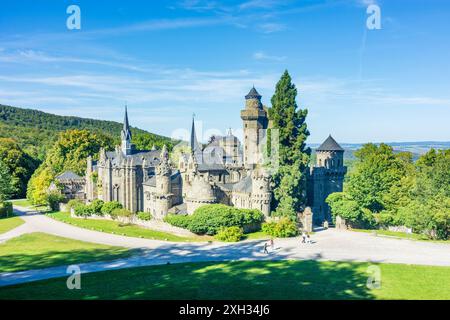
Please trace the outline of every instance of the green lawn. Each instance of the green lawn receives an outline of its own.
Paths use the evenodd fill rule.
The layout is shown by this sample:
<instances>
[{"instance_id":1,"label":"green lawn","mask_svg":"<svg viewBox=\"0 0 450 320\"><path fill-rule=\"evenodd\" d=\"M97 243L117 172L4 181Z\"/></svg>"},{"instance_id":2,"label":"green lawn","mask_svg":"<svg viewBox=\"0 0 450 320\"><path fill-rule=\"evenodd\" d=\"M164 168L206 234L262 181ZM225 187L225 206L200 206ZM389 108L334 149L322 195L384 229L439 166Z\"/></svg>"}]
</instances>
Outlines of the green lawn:
<instances>
[{"instance_id":1,"label":"green lawn","mask_svg":"<svg viewBox=\"0 0 450 320\"><path fill-rule=\"evenodd\" d=\"M308 260L310 261L246 261L217 263L211 262L176 264L136 268L87 274L81 276L81 290L67 290L66 285L66 277L13 286L0 289L0 299L259 299L439 299L450 299L450 267L437 267L395 264L379 264L381 271L381 289L367 289L366 284L368 275L366 271L369 263L323 262Z\"/></svg>"},{"instance_id":2,"label":"green lawn","mask_svg":"<svg viewBox=\"0 0 450 320\"><path fill-rule=\"evenodd\" d=\"M379 229L379 230L357 229L351 229L351 231L369 233L381 236L385 236L397 238L402 239L416 240L443 243L450 243L450 240L430 240L426 235L413 233L398 232L398 231L383 230Z\"/></svg>"},{"instance_id":3,"label":"green lawn","mask_svg":"<svg viewBox=\"0 0 450 320\"><path fill-rule=\"evenodd\" d=\"M0 272L14 272L23 270L43 268L60 265L78 264L83 262L109 260L130 256L137 251L124 248L102 245L84 242L55 236L43 233L32 233L30 234L25 234L19 237L11 239L4 243L0 244Z\"/></svg>"},{"instance_id":4,"label":"green lawn","mask_svg":"<svg viewBox=\"0 0 450 320\"><path fill-rule=\"evenodd\" d=\"M16 200L9 200L12 202L13 206L19 206L29 208L31 208L38 211L42 211L43 212L48 211L48 207L46 206L35 206L27 199L18 199Z\"/></svg>"},{"instance_id":5,"label":"green lawn","mask_svg":"<svg viewBox=\"0 0 450 320\"><path fill-rule=\"evenodd\" d=\"M68 223L75 226L113 234L123 235L133 237L137 237L150 239L180 242L205 241L213 240L212 237L205 236L183 237L175 235L170 233L152 230L135 225L122 225L118 222L109 220L100 220L76 218L72 218L69 213L63 212L56 212L54 213L49 213L48 216L62 222Z\"/></svg>"},{"instance_id":6,"label":"green lawn","mask_svg":"<svg viewBox=\"0 0 450 320\"><path fill-rule=\"evenodd\" d=\"M21 218L17 217L10 217L6 218L1 218L0 221L0 234L2 234L15 228L23 224L24 222Z\"/></svg>"},{"instance_id":7,"label":"green lawn","mask_svg":"<svg viewBox=\"0 0 450 320\"><path fill-rule=\"evenodd\" d=\"M31 202L27 199L19 199L15 200L11 200L11 201L13 204L14 205L25 207L30 207L32 206Z\"/></svg>"}]
</instances>

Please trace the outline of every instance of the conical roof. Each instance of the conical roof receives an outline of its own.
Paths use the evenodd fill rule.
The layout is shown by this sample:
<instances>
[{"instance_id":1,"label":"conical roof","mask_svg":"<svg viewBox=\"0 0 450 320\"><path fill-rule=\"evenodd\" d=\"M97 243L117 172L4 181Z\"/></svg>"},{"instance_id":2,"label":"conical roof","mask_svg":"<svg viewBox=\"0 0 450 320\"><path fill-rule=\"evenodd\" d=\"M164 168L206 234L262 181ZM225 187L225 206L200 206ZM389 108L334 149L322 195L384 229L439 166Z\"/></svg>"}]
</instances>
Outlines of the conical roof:
<instances>
[{"instance_id":1,"label":"conical roof","mask_svg":"<svg viewBox=\"0 0 450 320\"><path fill-rule=\"evenodd\" d=\"M245 99L260 99L261 97L261 96L257 91L254 86L253 86L251 90L249 92L245 97Z\"/></svg>"},{"instance_id":2,"label":"conical roof","mask_svg":"<svg viewBox=\"0 0 450 320\"><path fill-rule=\"evenodd\" d=\"M318 151L344 151L344 150L334 139L330 134L327 139L315 150Z\"/></svg>"}]
</instances>

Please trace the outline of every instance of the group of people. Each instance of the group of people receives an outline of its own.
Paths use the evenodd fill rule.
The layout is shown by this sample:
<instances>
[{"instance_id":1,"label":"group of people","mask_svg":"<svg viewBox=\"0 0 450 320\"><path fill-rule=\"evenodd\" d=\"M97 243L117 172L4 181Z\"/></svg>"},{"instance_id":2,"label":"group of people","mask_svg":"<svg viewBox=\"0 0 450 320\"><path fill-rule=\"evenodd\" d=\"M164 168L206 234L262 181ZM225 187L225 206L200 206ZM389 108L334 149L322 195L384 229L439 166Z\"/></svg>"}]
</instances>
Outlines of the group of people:
<instances>
[{"instance_id":1,"label":"group of people","mask_svg":"<svg viewBox=\"0 0 450 320\"><path fill-rule=\"evenodd\" d=\"M270 245L272 251L274 251L274 240L272 237L270 240L264 243L264 247L263 251L265 254L269 254L269 253L268 249ZM302 243L312 244L312 241L309 233L305 231L302 231L302 236L301 234L302 239L301 243L304 244Z\"/></svg>"}]
</instances>

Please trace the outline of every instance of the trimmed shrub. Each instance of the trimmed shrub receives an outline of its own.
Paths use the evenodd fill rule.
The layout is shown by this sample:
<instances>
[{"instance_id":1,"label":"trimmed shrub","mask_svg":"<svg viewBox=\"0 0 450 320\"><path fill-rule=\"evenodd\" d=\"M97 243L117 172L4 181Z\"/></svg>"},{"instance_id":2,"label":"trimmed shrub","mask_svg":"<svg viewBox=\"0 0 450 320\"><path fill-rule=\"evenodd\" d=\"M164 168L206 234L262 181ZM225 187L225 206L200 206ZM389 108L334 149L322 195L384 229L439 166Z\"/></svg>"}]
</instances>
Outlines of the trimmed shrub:
<instances>
[{"instance_id":1,"label":"trimmed shrub","mask_svg":"<svg viewBox=\"0 0 450 320\"><path fill-rule=\"evenodd\" d=\"M74 213L76 216L80 216L85 218L92 215L91 209L87 206L83 204L81 204L74 207Z\"/></svg>"},{"instance_id":2,"label":"trimmed shrub","mask_svg":"<svg viewBox=\"0 0 450 320\"><path fill-rule=\"evenodd\" d=\"M287 218L281 218L278 222L273 222L263 223L262 228L263 231L269 235L280 238L291 237L298 235L298 229L295 223L291 220Z\"/></svg>"},{"instance_id":3,"label":"trimmed shrub","mask_svg":"<svg viewBox=\"0 0 450 320\"><path fill-rule=\"evenodd\" d=\"M102 207L101 209L101 213L104 215L106 214L110 214L116 209L120 209L124 207L118 202L116 201L112 201L110 202L105 202Z\"/></svg>"},{"instance_id":4,"label":"trimmed shrub","mask_svg":"<svg viewBox=\"0 0 450 320\"><path fill-rule=\"evenodd\" d=\"M57 192L50 192L46 197L46 202L50 208L50 210L55 211L59 210L59 203L63 201L65 199L64 196Z\"/></svg>"},{"instance_id":5,"label":"trimmed shrub","mask_svg":"<svg viewBox=\"0 0 450 320\"><path fill-rule=\"evenodd\" d=\"M221 228L216 235L216 239L220 241L231 242L237 242L241 240L243 236L243 229L239 227L235 226L231 226L233 227L229 227Z\"/></svg>"},{"instance_id":6,"label":"trimmed shrub","mask_svg":"<svg viewBox=\"0 0 450 320\"><path fill-rule=\"evenodd\" d=\"M189 229L189 225L191 220L191 216L187 215L180 215L172 214L168 214L165 218L164 216L164 221L174 226L186 229Z\"/></svg>"},{"instance_id":7,"label":"trimmed shrub","mask_svg":"<svg viewBox=\"0 0 450 320\"><path fill-rule=\"evenodd\" d=\"M75 210L76 207L82 205L80 206L84 205L82 201L78 199L73 199L69 201L68 202L66 207L66 211L69 212L73 209Z\"/></svg>"},{"instance_id":8,"label":"trimmed shrub","mask_svg":"<svg viewBox=\"0 0 450 320\"><path fill-rule=\"evenodd\" d=\"M11 202L5 201L4 202L0 202L0 218L4 218L9 217L13 215L13 205Z\"/></svg>"},{"instance_id":9,"label":"trimmed shrub","mask_svg":"<svg viewBox=\"0 0 450 320\"><path fill-rule=\"evenodd\" d=\"M88 206L91 213L92 214L102 215L102 211L101 211L104 204L104 201L103 201L99 199L96 199Z\"/></svg>"},{"instance_id":10,"label":"trimmed shrub","mask_svg":"<svg viewBox=\"0 0 450 320\"><path fill-rule=\"evenodd\" d=\"M261 211L254 209L241 209L221 204L204 205L196 209L190 219L189 228L190 231L197 234L203 234L214 235L223 227L230 227L235 226L240 227L246 230L246 227L251 225L251 230L255 231L260 229L264 216Z\"/></svg>"},{"instance_id":11,"label":"trimmed shrub","mask_svg":"<svg viewBox=\"0 0 450 320\"><path fill-rule=\"evenodd\" d=\"M144 221L148 221L152 219L152 217L150 213L146 212L138 212L137 214L137 218Z\"/></svg>"},{"instance_id":12,"label":"trimmed shrub","mask_svg":"<svg viewBox=\"0 0 450 320\"><path fill-rule=\"evenodd\" d=\"M127 218L128 216L128 218L132 216L132 214L129 210L122 208L115 208L110 214L111 218L115 220L116 219L120 217Z\"/></svg>"}]
</instances>

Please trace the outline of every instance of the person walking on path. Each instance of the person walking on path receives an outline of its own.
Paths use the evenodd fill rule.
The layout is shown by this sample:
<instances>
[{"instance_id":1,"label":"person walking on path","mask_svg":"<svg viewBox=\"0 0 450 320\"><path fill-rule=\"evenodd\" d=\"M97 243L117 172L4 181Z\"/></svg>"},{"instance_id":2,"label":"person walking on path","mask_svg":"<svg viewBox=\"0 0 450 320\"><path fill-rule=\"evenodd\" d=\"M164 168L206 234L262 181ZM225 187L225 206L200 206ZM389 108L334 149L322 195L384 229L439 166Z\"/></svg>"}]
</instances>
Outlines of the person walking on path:
<instances>
[{"instance_id":1,"label":"person walking on path","mask_svg":"<svg viewBox=\"0 0 450 320\"><path fill-rule=\"evenodd\" d=\"M312 244L311 239L309 234L306 235L307 239L307 243L309 244Z\"/></svg>"},{"instance_id":2,"label":"person walking on path","mask_svg":"<svg viewBox=\"0 0 450 320\"><path fill-rule=\"evenodd\" d=\"M306 235L304 231L302 233L302 242L300 243L306 243Z\"/></svg>"},{"instance_id":3,"label":"person walking on path","mask_svg":"<svg viewBox=\"0 0 450 320\"><path fill-rule=\"evenodd\" d=\"M268 246L267 241L264 245L264 252L265 254L269 254L268 250L267 249Z\"/></svg>"}]
</instances>

